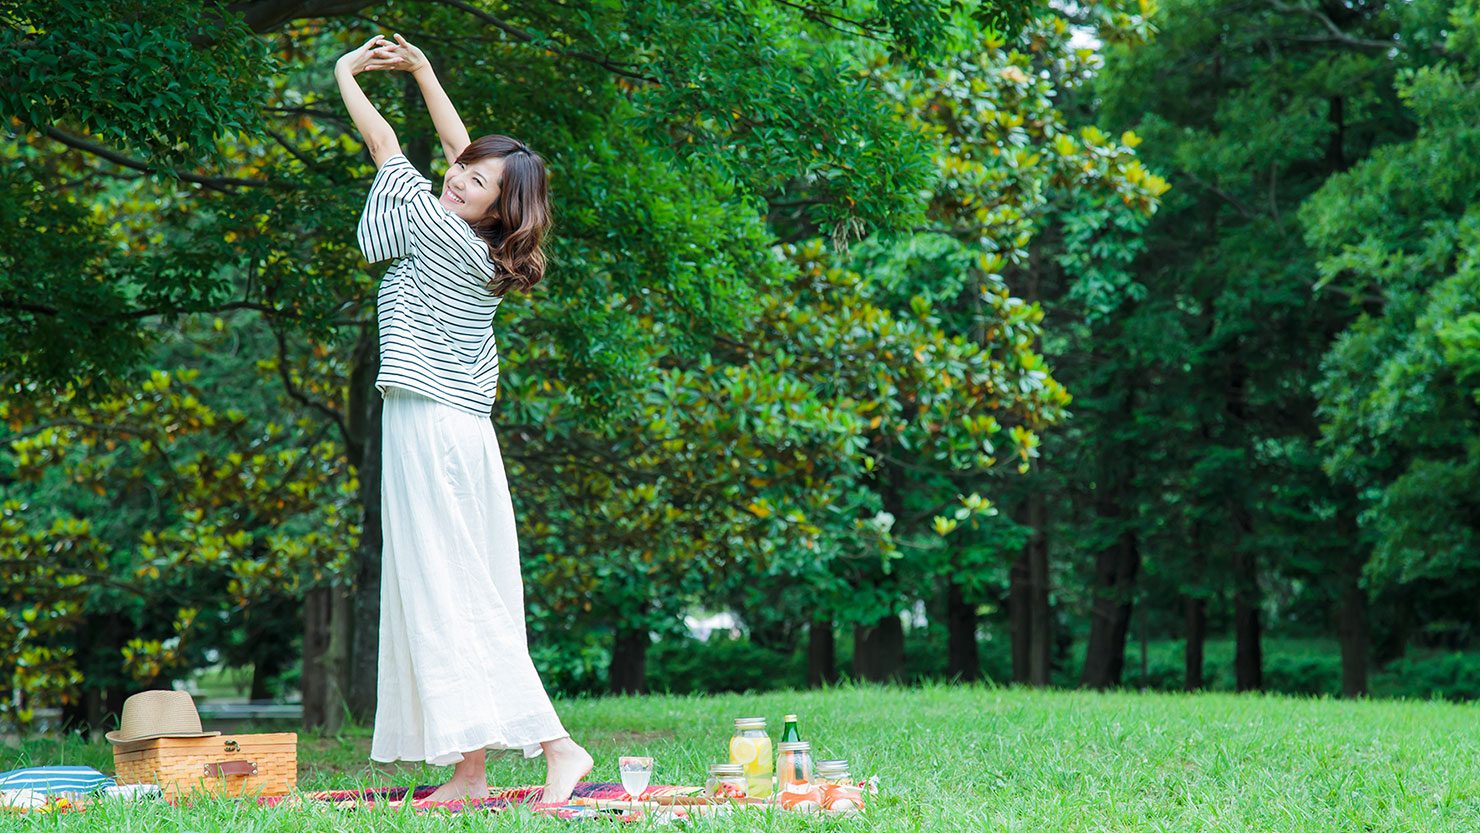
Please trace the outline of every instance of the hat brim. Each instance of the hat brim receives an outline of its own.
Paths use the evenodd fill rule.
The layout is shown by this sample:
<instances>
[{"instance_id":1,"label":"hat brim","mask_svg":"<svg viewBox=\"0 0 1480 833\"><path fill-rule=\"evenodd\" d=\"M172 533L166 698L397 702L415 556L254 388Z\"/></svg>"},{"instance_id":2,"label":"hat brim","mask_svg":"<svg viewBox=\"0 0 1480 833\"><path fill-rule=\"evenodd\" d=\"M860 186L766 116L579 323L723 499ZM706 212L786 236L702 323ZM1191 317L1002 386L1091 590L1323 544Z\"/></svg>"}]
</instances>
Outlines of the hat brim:
<instances>
[{"instance_id":1,"label":"hat brim","mask_svg":"<svg viewBox=\"0 0 1480 833\"><path fill-rule=\"evenodd\" d=\"M105 734L105 738L111 743L118 744L123 744L137 741L169 737L189 738L218 736L222 734L219 730L196 733L158 733L127 737L120 736L120 729Z\"/></svg>"}]
</instances>

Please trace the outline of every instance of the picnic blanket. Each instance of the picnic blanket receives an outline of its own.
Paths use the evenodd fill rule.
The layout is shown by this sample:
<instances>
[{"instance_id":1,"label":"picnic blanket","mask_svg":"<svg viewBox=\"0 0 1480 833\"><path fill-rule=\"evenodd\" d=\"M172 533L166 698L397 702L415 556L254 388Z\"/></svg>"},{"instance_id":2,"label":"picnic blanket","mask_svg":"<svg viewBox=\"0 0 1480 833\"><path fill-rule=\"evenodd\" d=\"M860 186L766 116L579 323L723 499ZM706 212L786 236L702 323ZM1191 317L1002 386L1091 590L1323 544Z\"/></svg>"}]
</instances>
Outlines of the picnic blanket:
<instances>
[{"instance_id":1,"label":"picnic blanket","mask_svg":"<svg viewBox=\"0 0 1480 833\"><path fill-rule=\"evenodd\" d=\"M565 819L590 818L613 818L630 821L644 819L665 822L697 815L719 815L747 807L754 808L768 804L759 798L742 803L701 798L706 791L700 786L652 785L641 795L641 803L629 800L625 788L617 782L579 782L564 805L538 803L543 788L536 786L491 789L488 798L433 802L425 798L437 789L436 785L300 792L285 796L265 796L258 799L259 806L278 806L285 804L322 803L343 809L402 809L409 803L414 813L433 812L501 811L520 805L528 806L533 812ZM877 794L879 778L875 776L855 784L863 794Z\"/></svg>"},{"instance_id":2,"label":"picnic blanket","mask_svg":"<svg viewBox=\"0 0 1480 833\"><path fill-rule=\"evenodd\" d=\"M443 812L497 812L525 805L531 812L563 819L603 818L631 821L669 822L697 815L714 815L732 812L743 805L728 802L714 803L703 798L704 787L654 784L643 793L641 802L630 801L624 787L618 782L579 782L566 804L541 804L542 786L491 788L488 798L433 802L427 799L440 785L308 791L296 790L286 795L255 797L259 807L324 806L355 811L410 809L414 813ZM65 813L85 811L92 804L106 800L159 800L175 805L190 803L191 797L167 798L155 785L115 785L112 778L77 768L50 768L11 772L13 784L27 783L31 786L0 792L7 800L0 803L0 813ZM877 794L877 776L857 785L866 793ZM87 781L88 792L77 789L80 781ZM748 806L760 806L761 799L752 799Z\"/></svg>"},{"instance_id":3,"label":"picnic blanket","mask_svg":"<svg viewBox=\"0 0 1480 833\"><path fill-rule=\"evenodd\" d=\"M258 806L274 806L307 802L319 802L345 809L403 809L409 800L413 812L481 812L505 810L518 805L526 805L534 812L567 819L593 817L620 817L634 819L642 816L642 810L627 810L616 813L596 807L598 801L617 801L628 797L625 788L617 782L579 782L565 804L543 804L538 802L542 792L542 786L521 786L509 788L490 788L489 797L480 799L462 799L446 802L431 802L426 799L439 785L426 785L414 787L387 787L345 790L302 791L284 796L260 796ZM672 797L689 797L703 795L704 789L698 786L652 785L642 794L644 801Z\"/></svg>"},{"instance_id":4,"label":"picnic blanket","mask_svg":"<svg viewBox=\"0 0 1480 833\"><path fill-rule=\"evenodd\" d=\"M604 817L631 820L642 818L651 810L624 808L616 810L597 806L598 802L631 803L619 801L628 795L619 782L582 782L577 784L569 802L562 804L540 804L538 800L542 792L542 786L523 786L508 788L491 788L489 797L481 799L464 799L447 802L432 802L426 799L439 786L387 787L345 790L298 791L285 795L256 797L258 805L267 807L316 805L356 810L401 810L409 804L412 812L485 812L506 810L519 805L528 806L533 812L565 819ZM104 799L101 793L84 797L73 791L46 794L36 791L37 801L2 808L12 812L67 813L85 811L89 805ZM702 795L703 787L654 784L642 795L643 801ZM173 805L189 804L190 798L168 799L157 794L151 799L165 801ZM662 815L684 815L683 809L662 808Z\"/></svg>"}]
</instances>

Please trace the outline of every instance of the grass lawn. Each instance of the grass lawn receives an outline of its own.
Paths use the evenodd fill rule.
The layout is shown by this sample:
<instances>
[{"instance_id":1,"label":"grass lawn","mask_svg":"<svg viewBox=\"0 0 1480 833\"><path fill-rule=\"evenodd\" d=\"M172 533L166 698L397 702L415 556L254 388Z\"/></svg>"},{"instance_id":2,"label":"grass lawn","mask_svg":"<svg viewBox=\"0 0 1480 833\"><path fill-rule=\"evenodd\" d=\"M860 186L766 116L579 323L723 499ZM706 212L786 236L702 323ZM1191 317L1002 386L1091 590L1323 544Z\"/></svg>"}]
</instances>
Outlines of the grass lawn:
<instances>
[{"instance_id":1,"label":"grass lawn","mask_svg":"<svg viewBox=\"0 0 1480 833\"><path fill-rule=\"evenodd\" d=\"M1061 833L1068 831L1312 831L1480 831L1480 705L1403 701L1352 702L1267 696L1140 694L934 686L901 690L861 686L819 691L697 697L642 697L559 702L564 724L598 759L591 779L615 780L618 754L651 754L656 760L654 783L702 783L708 763L724 760L733 716L765 715L778 735L782 713L795 711L820 757L846 757L857 776L880 775L881 793L860 820L756 814L701 826L725 830L1010 831ZM519 810L492 814L371 815L329 810L267 810L236 800L187 809L121 804L73 815L0 817L0 828L101 831L540 830L615 826L605 822L561 822ZM300 787L308 789L437 783L452 769L368 761L369 729L357 727L333 738L299 734ZM112 773L111 748L99 736L95 744L46 738L0 748L0 771L23 765L84 764ZM544 763L503 753L489 756L490 782L499 785L541 783Z\"/></svg>"}]
</instances>

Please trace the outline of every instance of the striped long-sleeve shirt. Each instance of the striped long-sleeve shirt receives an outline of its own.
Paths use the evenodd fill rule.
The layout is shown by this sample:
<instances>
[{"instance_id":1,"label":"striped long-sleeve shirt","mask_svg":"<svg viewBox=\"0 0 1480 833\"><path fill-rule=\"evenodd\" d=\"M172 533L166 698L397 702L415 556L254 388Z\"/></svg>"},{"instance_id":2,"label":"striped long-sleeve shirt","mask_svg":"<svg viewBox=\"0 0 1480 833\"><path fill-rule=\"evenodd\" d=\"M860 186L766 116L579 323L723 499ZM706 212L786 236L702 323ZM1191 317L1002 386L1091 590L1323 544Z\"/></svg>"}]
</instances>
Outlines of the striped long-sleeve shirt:
<instances>
[{"instance_id":1,"label":"striped long-sleeve shirt","mask_svg":"<svg viewBox=\"0 0 1480 833\"><path fill-rule=\"evenodd\" d=\"M459 215L441 205L431 190L431 184L402 153L386 159L374 178L356 233L360 247L370 263L396 259L384 275L377 295L380 365L375 385L383 398L388 385L405 388L477 415L489 416L496 396L499 366L491 319L502 299L485 288L497 268L490 258L487 245Z\"/></svg>"}]
</instances>

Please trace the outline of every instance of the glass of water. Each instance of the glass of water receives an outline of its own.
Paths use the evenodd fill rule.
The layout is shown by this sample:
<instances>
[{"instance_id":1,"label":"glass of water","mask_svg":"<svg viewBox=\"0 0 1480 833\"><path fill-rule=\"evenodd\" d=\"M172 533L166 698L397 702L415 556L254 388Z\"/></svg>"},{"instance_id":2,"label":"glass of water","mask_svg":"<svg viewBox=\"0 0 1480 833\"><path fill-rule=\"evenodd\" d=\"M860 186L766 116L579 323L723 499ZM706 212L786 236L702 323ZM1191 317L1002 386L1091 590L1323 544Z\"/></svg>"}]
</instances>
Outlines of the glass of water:
<instances>
[{"instance_id":1,"label":"glass of water","mask_svg":"<svg viewBox=\"0 0 1480 833\"><path fill-rule=\"evenodd\" d=\"M619 760L619 772L622 784L627 793L630 800L639 800L648 787L650 782L653 768L653 757L643 757L621 756Z\"/></svg>"}]
</instances>

